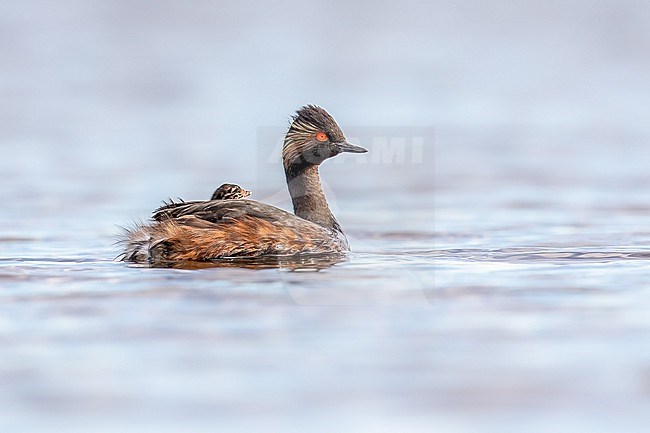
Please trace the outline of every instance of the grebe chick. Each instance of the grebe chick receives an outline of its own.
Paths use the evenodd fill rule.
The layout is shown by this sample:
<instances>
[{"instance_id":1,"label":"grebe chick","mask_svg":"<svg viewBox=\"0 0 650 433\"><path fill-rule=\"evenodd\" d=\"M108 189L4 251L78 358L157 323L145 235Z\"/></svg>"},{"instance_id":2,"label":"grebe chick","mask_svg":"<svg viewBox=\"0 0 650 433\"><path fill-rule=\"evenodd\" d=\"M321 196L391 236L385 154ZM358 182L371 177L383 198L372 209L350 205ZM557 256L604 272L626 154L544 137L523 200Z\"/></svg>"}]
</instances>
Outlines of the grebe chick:
<instances>
[{"instance_id":1,"label":"grebe chick","mask_svg":"<svg viewBox=\"0 0 650 433\"><path fill-rule=\"evenodd\" d=\"M246 190L235 184L224 183L214 191L210 199L211 200L222 200L239 199L247 197L251 195L251 190ZM194 201L185 201L180 198L178 202L170 198L169 202L163 200L163 205L155 211L159 212L170 209L191 204L194 205L207 202L202 200Z\"/></svg>"},{"instance_id":2,"label":"grebe chick","mask_svg":"<svg viewBox=\"0 0 650 433\"><path fill-rule=\"evenodd\" d=\"M246 190L235 184L224 183L219 187L215 190L211 197L211 200L218 200L241 199L247 197L251 195L251 190Z\"/></svg>"},{"instance_id":3,"label":"grebe chick","mask_svg":"<svg viewBox=\"0 0 650 433\"><path fill-rule=\"evenodd\" d=\"M282 155L285 175L293 205L295 215L270 205L247 199L214 200L201 202L176 203L172 206L163 206L155 211L149 224L141 225L126 231L123 241L125 249L121 259L127 261L156 263L174 261L202 261L229 258L248 258L305 254L341 254L349 250L348 242L339 224L331 212L321 185L318 168L322 162L343 152L360 153L368 152L365 148L348 143L341 129L331 115L320 107L309 105L297 110L285 136Z\"/></svg>"}]
</instances>

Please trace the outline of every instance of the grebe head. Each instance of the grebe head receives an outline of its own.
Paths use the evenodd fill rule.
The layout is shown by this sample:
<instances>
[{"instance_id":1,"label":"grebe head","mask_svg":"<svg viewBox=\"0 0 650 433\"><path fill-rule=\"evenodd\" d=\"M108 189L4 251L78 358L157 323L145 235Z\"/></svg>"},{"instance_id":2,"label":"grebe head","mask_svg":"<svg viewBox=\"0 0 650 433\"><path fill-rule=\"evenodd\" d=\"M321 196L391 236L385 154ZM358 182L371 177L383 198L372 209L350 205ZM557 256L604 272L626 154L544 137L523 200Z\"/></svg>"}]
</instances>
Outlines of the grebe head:
<instances>
[{"instance_id":1,"label":"grebe head","mask_svg":"<svg viewBox=\"0 0 650 433\"><path fill-rule=\"evenodd\" d=\"M239 185L233 184L225 183L215 190L210 200L220 200L237 199L241 199L250 196L251 191L243 189Z\"/></svg>"},{"instance_id":2,"label":"grebe head","mask_svg":"<svg viewBox=\"0 0 650 433\"><path fill-rule=\"evenodd\" d=\"M318 165L328 158L335 156L343 152L360 153L368 152L365 148L348 143L343 132L334 119L327 111L320 107L313 105L307 105L298 110L293 117L292 122L285 137L283 149L283 161L285 170L292 166L299 166Z\"/></svg>"}]
</instances>

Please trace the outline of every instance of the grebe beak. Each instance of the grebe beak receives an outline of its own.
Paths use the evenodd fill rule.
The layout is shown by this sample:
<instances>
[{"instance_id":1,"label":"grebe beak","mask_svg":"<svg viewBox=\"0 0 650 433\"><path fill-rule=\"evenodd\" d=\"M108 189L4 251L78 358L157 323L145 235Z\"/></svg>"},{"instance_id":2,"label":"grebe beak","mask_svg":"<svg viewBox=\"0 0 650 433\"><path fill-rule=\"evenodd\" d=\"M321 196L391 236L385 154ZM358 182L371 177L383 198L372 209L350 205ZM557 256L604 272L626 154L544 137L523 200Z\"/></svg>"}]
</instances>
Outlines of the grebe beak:
<instances>
[{"instance_id":1,"label":"grebe beak","mask_svg":"<svg viewBox=\"0 0 650 433\"><path fill-rule=\"evenodd\" d=\"M364 153L368 152L368 150L360 146L348 143L349 142L342 142L340 143L333 143L334 146L341 152L360 153Z\"/></svg>"}]
</instances>

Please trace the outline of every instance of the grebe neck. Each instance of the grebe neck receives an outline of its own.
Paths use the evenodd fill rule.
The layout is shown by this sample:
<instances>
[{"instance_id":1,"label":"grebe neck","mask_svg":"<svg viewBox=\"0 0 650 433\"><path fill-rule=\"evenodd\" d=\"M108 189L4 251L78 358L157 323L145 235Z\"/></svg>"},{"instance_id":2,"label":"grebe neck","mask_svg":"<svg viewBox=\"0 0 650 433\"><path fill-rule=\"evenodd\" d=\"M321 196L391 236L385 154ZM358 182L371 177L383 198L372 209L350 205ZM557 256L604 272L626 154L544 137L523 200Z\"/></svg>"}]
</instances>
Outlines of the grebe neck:
<instances>
[{"instance_id":1,"label":"grebe neck","mask_svg":"<svg viewBox=\"0 0 650 433\"><path fill-rule=\"evenodd\" d=\"M341 228L331 211L322 188L317 165L308 164L300 165L291 165L285 169L286 176L289 192L291 196L295 215L336 232L343 233Z\"/></svg>"}]
</instances>

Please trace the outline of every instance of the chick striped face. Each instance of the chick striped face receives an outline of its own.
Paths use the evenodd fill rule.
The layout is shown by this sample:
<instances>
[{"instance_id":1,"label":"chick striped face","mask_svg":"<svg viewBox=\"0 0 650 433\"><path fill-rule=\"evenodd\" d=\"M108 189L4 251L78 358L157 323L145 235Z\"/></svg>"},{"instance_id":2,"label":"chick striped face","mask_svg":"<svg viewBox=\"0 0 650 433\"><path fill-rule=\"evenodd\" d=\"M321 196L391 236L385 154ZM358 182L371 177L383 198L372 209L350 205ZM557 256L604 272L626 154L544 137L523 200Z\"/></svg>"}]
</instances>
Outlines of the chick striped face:
<instances>
[{"instance_id":1,"label":"chick striped face","mask_svg":"<svg viewBox=\"0 0 650 433\"><path fill-rule=\"evenodd\" d=\"M283 149L283 161L285 169L293 164L305 164L318 165L326 159L339 153L331 143L345 142L345 137L342 131L332 116L320 107L309 105L298 110L285 137Z\"/></svg>"},{"instance_id":2,"label":"chick striped face","mask_svg":"<svg viewBox=\"0 0 650 433\"><path fill-rule=\"evenodd\" d=\"M251 194L251 192L242 188L238 185L234 184L224 184L217 188L214 192L210 200L218 200L241 199L247 197Z\"/></svg>"}]
</instances>

